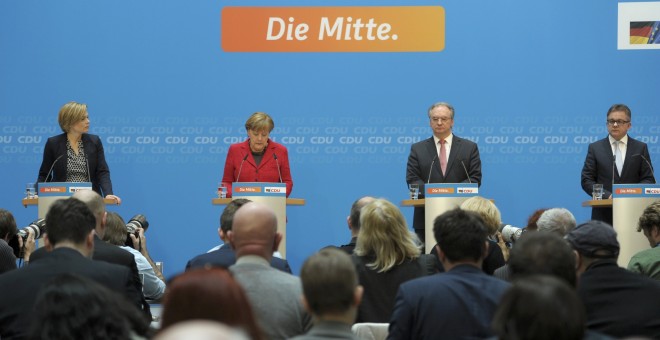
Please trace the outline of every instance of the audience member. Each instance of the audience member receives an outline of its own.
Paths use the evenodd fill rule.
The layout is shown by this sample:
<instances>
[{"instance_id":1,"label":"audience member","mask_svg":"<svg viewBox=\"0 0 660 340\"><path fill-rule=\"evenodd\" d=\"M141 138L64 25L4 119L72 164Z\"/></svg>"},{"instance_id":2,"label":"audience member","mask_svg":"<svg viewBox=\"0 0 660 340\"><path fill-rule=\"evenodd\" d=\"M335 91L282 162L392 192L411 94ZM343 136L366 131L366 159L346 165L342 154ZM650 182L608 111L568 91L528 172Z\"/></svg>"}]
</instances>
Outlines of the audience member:
<instances>
[{"instance_id":1,"label":"audience member","mask_svg":"<svg viewBox=\"0 0 660 340\"><path fill-rule=\"evenodd\" d=\"M55 340L84 339L131 339L146 338L149 334L149 321L145 319L138 309L134 308L124 297L85 277L66 273L57 276L44 285L37 293L34 313L29 315L31 324L28 338L36 340L43 339Z\"/></svg>"},{"instance_id":2,"label":"audience member","mask_svg":"<svg viewBox=\"0 0 660 340\"><path fill-rule=\"evenodd\" d=\"M190 320L208 320L218 322L244 330L253 340L258 340L263 338L255 320L252 309L244 291L229 272L223 268L196 268L185 272L170 280L167 291L163 299L163 311L161 317L161 332L167 330L174 325Z\"/></svg>"},{"instance_id":3,"label":"audience member","mask_svg":"<svg viewBox=\"0 0 660 340\"><path fill-rule=\"evenodd\" d=\"M126 224L121 216L114 212L107 212L106 227L103 240L128 252L133 255L140 275L142 280L144 296L149 299L159 299L163 296L166 287L164 277L159 269L148 255L146 244L146 240L143 228L138 228L139 236L142 242L133 242L138 244L139 250L125 245L127 236ZM130 234L132 240L137 241L136 235Z\"/></svg>"},{"instance_id":4,"label":"audience member","mask_svg":"<svg viewBox=\"0 0 660 340\"><path fill-rule=\"evenodd\" d=\"M575 255L570 245L561 237L555 233L542 231L527 234L518 241L511 251L511 256L508 264L510 270L511 278L515 280L524 277L535 275L548 275L556 277L563 280L572 287L576 286L577 281L575 269L576 265Z\"/></svg>"},{"instance_id":5,"label":"audience member","mask_svg":"<svg viewBox=\"0 0 660 340\"><path fill-rule=\"evenodd\" d=\"M341 250L330 248L326 248L311 256L304 263L300 274L303 290L303 303L305 307L314 317L314 326L305 334L292 338L296 340L347 339L359 340L357 336L352 333L351 327L357 317L357 307L360 303L363 291L362 287L358 285L357 274L350 257Z\"/></svg>"},{"instance_id":6,"label":"audience member","mask_svg":"<svg viewBox=\"0 0 660 340\"><path fill-rule=\"evenodd\" d=\"M353 254L357 242L357 238L360 230L360 213L362 208L369 203L373 202L374 198L369 196L365 196L357 200L353 203L351 207L350 214L347 218L347 222L348 228L351 233L351 239L349 243L345 245L340 246L339 248L349 254Z\"/></svg>"},{"instance_id":7,"label":"audience member","mask_svg":"<svg viewBox=\"0 0 660 340\"><path fill-rule=\"evenodd\" d=\"M207 253L217 250L223 247L230 247L226 235L227 231L232 230L233 217L236 211L239 208L246 203L251 202L251 200L243 198L236 198L229 202L225 207L220 217L220 227L218 227L217 231L221 241L221 243L207 251Z\"/></svg>"},{"instance_id":8,"label":"audience member","mask_svg":"<svg viewBox=\"0 0 660 340\"><path fill-rule=\"evenodd\" d=\"M360 218L360 231L353 257L359 280L365 291L362 302L358 310L357 322L361 323L366 322L387 323L392 313L396 293L402 283L409 280L435 273L435 260L432 255L421 255L417 240L417 236L409 230L404 217L397 207L385 199L376 199L371 203L367 204L361 209Z\"/></svg>"},{"instance_id":9,"label":"audience member","mask_svg":"<svg viewBox=\"0 0 660 340\"><path fill-rule=\"evenodd\" d=\"M545 208L542 208L534 211L528 218L527 222L526 227L525 226L526 231L536 231L538 230L538 226L537 224L538 220L543 213L547 210L549 209Z\"/></svg>"},{"instance_id":10,"label":"audience member","mask_svg":"<svg viewBox=\"0 0 660 340\"><path fill-rule=\"evenodd\" d=\"M493 319L492 326L499 340L583 340L585 333L585 314L583 305L574 290L564 281L551 276L533 275L514 280L513 286L504 294Z\"/></svg>"},{"instance_id":11,"label":"audience member","mask_svg":"<svg viewBox=\"0 0 660 340\"><path fill-rule=\"evenodd\" d=\"M482 338L494 335L490 327L493 315L502 295L510 284L486 274L480 269L489 245L487 241L488 232L479 214L458 208L444 213L434 220L434 235L438 244L440 259L447 272L416 279L402 284L397 294L395 306L390 321L388 339L445 339Z\"/></svg>"},{"instance_id":12,"label":"audience member","mask_svg":"<svg viewBox=\"0 0 660 340\"><path fill-rule=\"evenodd\" d=\"M236 279L244 289L250 301L258 323L268 339L285 339L305 333L311 326L311 317L304 309L300 300L302 291L300 279L290 274L278 270L270 266L273 253L278 247L282 239L282 235L277 232L277 219L274 212L268 207L259 203L250 202L239 208L234 217L233 228L228 234L230 243L236 254L237 262L229 268Z\"/></svg>"},{"instance_id":13,"label":"audience member","mask_svg":"<svg viewBox=\"0 0 660 340\"><path fill-rule=\"evenodd\" d=\"M38 261L34 261L28 266L0 275L0 335L1 339L23 339L29 323L34 318L33 309L36 299L36 294L47 281L63 273L78 274L92 279L113 290L121 293L137 306L141 296L132 283L130 270L125 267L90 259L94 248L94 234L95 218L87 206L75 198L56 201L52 204L46 216L47 233L44 237L45 246L49 251Z\"/></svg>"},{"instance_id":14,"label":"audience member","mask_svg":"<svg viewBox=\"0 0 660 340\"><path fill-rule=\"evenodd\" d=\"M643 336L654 338L660 338L660 282L619 267L616 262L619 254L619 246L616 233L612 227L604 222L592 220L578 226L565 237L577 253L577 272L579 277L577 291L586 308L587 322L587 328L616 337Z\"/></svg>"},{"instance_id":15,"label":"audience member","mask_svg":"<svg viewBox=\"0 0 660 340\"><path fill-rule=\"evenodd\" d=\"M93 239L94 243L92 259L97 261L101 261L124 266L130 270L134 289L139 292L140 298L139 306L150 319L151 317L150 308L144 297L142 284L134 257L129 253L103 241L102 239L105 232L107 215L103 198L97 192L90 190L81 190L74 193L73 197L86 204L88 208L95 218L94 233ZM31 261L35 262L44 257L47 252L46 248L43 247L36 250L31 257Z\"/></svg>"},{"instance_id":16,"label":"audience member","mask_svg":"<svg viewBox=\"0 0 660 340\"><path fill-rule=\"evenodd\" d=\"M628 265L628 269L654 279L660 280L660 201L656 201L648 206L640 217L638 223L637 231L642 232L648 240L651 248L639 252L631 258Z\"/></svg>"},{"instance_id":17,"label":"audience member","mask_svg":"<svg viewBox=\"0 0 660 340\"><path fill-rule=\"evenodd\" d=\"M524 235L529 232L537 231L538 229L537 222L541 215L548 209L542 208L543 209L538 209L533 212L528 218L527 223L525 227L525 231ZM493 276L494 276L503 280L510 281L510 268L508 263L503 266L499 268L494 271Z\"/></svg>"},{"instance_id":18,"label":"audience member","mask_svg":"<svg viewBox=\"0 0 660 340\"><path fill-rule=\"evenodd\" d=\"M475 212L480 215L488 231L489 237L488 241L489 243L488 251L482 265L482 270L487 274L492 275L496 269L504 266L508 257L508 250L498 231L501 224L501 213L494 203L489 200L479 196L475 196L468 199L461 204L461 209ZM435 256L439 256L436 246L432 251Z\"/></svg>"},{"instance_id":19,"label":"audience member","mask_svg":"<svg viewBox=\"0 0 660 340\"><path fill-rule=\"evenodd\" d=\"M575 218L571 212L564 208L552 208L543 212L539 217L536 223L539 231L547 231L556 233L562 237L575 228L577 224Z\"/></svg>"},{"instance_id":20,"label":"audience member","mask_svg":"<svg viewBox=\"0 0 660 340\"><path fill-rule=\"evenodd\" d=\"M16 269L16 258L13 249L8 243L11 239L15 237L18 231L14 217L10 212L4 209L0 209L0 274L1 274L10 270Z\"/></svg>"},{"instance_id":21,"label":"audience member","mask_svg":"<svg viewBox=\"0 0 660 340\"><path fill-rule=\"evenodd\" d=\"M197 256L190 260L186 265L186 270L196 268L212 266L224 268L228 268L236 262L236 256L234 251L229 243L228 233L232 230L234 215L239 208L245 204L251 202L250 200L238 198L240 199L235 199L228 203L220 217L220 227L218 230L218 234L223 243L218 249ZM286 260L273 256L271 260L271 265L275 268L288 273L292 272L288 262Z\"/></svg>"},{"instance_id":22,"label":"audience member","mask_svg":"<svg viewBox=\"0 0 660 340\"><path fill-rule=\"evenodd\" d=\"M206 320L192 320L178 323L157 334L153 339L156 340L187 340L191 339L202 340L251 340L241 331L218 322Z\"/></svg>"}]
</instances>

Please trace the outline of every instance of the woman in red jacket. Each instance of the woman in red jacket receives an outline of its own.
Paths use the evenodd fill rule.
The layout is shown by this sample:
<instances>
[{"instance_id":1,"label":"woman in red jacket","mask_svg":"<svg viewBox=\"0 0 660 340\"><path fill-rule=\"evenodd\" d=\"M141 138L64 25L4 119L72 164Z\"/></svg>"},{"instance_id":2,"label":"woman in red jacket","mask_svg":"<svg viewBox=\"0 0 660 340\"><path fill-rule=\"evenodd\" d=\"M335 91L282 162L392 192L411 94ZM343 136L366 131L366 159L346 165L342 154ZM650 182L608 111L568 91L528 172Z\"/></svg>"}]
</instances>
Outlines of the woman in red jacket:
<instances>
[{"instance_id":1,"label":"woman in red jacket","mask_svg":"<svg viewBox=\"0 0 660 340\"><path fill-rule=\"evenodd\" d=\"M293 185L288 158L288 152L285 146L270 140L269 135L274 127L274 122L268 114L261 112L256 112L251 115L245 123L248 139L244 142L233 144L229 147L222 180L228 186L228 197L231 197L232 189L230 185L234 182L281 182L286 184L286 197L290 195Z\"/></svg>"}]
</instances>

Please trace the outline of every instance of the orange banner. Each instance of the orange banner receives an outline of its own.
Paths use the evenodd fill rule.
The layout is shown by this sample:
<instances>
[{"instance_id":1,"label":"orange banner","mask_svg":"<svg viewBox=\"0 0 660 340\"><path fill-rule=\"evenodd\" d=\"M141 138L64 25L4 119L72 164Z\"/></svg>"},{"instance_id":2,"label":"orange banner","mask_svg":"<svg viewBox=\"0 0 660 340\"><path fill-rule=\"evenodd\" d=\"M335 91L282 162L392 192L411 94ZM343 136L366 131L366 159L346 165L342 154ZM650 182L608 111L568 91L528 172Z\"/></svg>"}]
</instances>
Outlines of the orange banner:
<instances>
[{"instance_id":1,"label":"orange banner","mask_svg":"<svg viewBox=\"0 0 660 340\"><path fill-rule=\"evenodd\" d=\"M439 6L398 6L396 7L224 7L221 12L221 45L224 52L435 52L443 50L445 45L445 15L444 8Z\"/></svg>"}]
</instances>

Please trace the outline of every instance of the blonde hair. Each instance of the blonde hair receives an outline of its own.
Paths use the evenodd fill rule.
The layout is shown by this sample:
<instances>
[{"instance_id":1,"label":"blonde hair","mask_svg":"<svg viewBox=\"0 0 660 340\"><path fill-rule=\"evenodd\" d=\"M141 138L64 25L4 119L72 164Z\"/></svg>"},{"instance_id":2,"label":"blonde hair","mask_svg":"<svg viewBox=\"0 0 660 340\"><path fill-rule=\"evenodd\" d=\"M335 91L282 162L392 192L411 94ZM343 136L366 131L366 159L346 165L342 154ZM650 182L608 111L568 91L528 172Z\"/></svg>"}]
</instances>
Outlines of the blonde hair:
<instances>
[{"instance_id":1,"label":"blonde hair","mask_svg":"<svg viewBox=\"0 0 660 340\"><path fill-rule=\"evenodd\" d=\"M462 203L460 208L464 210L475 212L479 214L488 230L489 235L495 234L499 229L501 222L501 214L498 208L489 200L479 196L473 196Z\"/></svg>"},{"instance_id":2,"label":"blonde hair","mask_svg":"<svg viewBox=\"0 0 660 340\"><path fill-rule=\"evenodd\" d=\"M72 101L62 106L59 112L58 117L58 122L62 131L68 133L71 127L75 124L79 122L87 117L87 106L88 105Z\"/></svg>"},{"instance_id":3,"label":"blonde hair","mask_svg":"<svg viewBox=\"0 0 660 340\"><path fill-rule=\"evenodd\" d=\"M272 118L267 114L263 112L254 112L248 119L245 124L246 130L261 131L267 131L270 133L274 128L274 122Z\"/></svg>"},{"instance_id":4,"label":"blonde hair","mask_svg":"<svg viewBox=\"0 0 660 340\"><path fill-rule=\"evenodd\" d=\"M377 199L361 208L360 217L360 229L355 250L355 254L359 256L375 255L375 261L366 265L377 272L385 272L409 259L414 259L420 256L420 250L417 245L417 237L409 230L403 215L397 207L385 199Z\"/></svg>"}]
</instances>

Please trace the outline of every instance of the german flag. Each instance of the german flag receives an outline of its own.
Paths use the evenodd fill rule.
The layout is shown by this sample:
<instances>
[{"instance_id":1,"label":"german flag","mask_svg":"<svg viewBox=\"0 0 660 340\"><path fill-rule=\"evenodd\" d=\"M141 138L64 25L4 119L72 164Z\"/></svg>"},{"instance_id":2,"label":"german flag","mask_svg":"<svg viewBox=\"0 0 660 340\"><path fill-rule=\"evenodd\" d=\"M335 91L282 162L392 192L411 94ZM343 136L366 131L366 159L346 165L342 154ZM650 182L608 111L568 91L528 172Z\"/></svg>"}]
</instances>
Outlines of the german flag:
<instances>
[{"instance_id":1,"label":"german flag","mask_svg":"<svg viewBox=\"0 0 660 340\"><path fill-rule=\"evenodd\" d=\"M643 22L630 22L630 44L660 44L660 21L645 21Z\"/></svg>"}]
</instances>

